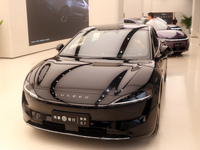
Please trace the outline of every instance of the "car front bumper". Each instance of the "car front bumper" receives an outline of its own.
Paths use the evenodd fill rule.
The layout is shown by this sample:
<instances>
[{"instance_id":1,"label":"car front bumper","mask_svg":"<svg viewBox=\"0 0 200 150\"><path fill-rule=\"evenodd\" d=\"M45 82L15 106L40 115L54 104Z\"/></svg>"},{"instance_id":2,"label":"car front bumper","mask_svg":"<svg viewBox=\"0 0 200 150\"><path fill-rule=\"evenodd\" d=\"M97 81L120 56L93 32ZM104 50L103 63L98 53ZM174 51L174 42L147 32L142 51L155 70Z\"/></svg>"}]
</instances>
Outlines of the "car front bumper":
<instances>
[{"instance_id":1,"label":"car front bumper","mask_svg":"<svg viewBox=\"0 0 200 150\"><path fill-rule=\"evenodd\" d=\"M169 39L171 40L167 39L169 40L165 40L167 44L168 47L172 48L174 53L178 53L188 51L189 47L189 40L187 39L180 40L182 39L178 40L180 39Z\"/></svg>"},{"instance_id":2,"label":"car front bumper","mask_svg":"<svg viewBox=\"0 0 200 150\"><path fill-rule=\"evenodd\" d=\"M52 103L42 101L35 99L28 94L23 92L22 100L23 116L26 123L38 129L63 134L77 136L81 137L98 139L111 140L120 140L134 138L139 137L148 136L152 134L155 128L156 124L157 104L156 106L152 99L136 103L119 106L105 107L101 108L95 107L94 108L90 107L81 107L64 105L60 105ZM60 111L73 113L88 114L90 115L90 123L89 127L79 126L70 126L64 123L57 123L53 121L52 117L52 112L56 110Z\"/></svg>"}]
</instances>

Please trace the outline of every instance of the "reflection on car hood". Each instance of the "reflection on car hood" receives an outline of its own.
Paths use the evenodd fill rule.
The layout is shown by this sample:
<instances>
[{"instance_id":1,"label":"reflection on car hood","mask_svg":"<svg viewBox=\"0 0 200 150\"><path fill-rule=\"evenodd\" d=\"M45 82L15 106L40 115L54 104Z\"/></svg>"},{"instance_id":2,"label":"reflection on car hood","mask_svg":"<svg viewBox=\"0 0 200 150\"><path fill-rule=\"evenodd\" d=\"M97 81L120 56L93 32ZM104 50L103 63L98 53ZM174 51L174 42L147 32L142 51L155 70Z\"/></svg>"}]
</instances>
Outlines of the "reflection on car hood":
<instances>
[{"instance_id":1,"label":"reflection on car hood","mask_svg":"<svg viewBox=\"0 0 200 150\"><path fill-rule=\"evenodd\" d=\"M93 60L94 64L90 61L62 61L58 61L51 59L47 61L42 65L38 69L37 71L32 71L36 73L30 76L35 76L34 82L35 82L34 88L37 94L40 98L57 101L60 101L72 104L79 104L94 105L97 100L104 95L103 101L99 104L105 105L109 104L119 97L123 95L129 94L136 91L146 84L149 80L153 71L154 65L154 61L145 61L139 64L134 62L124 63L120 61L113 62L113 61L102 62Z\"/></svg>"},{"instance_id":2,"label":"reflection on car hood","mask_svg":"<svg viewBox=\"0 0 200 150\"><path fill-rule=\"evenodd\" d=\"M176 30L157 30L157 33L159 38L170 39L180 39L187 38L187 36L184 32Z\"/></svg>"}]
</instances>

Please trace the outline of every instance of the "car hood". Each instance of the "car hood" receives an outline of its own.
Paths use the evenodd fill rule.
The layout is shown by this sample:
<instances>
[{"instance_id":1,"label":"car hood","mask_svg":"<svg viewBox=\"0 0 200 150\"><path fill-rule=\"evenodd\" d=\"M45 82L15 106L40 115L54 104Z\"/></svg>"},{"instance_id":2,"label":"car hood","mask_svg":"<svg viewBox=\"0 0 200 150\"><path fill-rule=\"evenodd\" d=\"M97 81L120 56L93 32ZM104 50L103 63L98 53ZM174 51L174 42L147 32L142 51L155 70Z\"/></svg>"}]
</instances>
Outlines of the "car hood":
<instances>
[{"instance_id":1,"label":"car hood","mask_svg":"<svg viewBox=\"0 0 200 150\"><path fill-rule=\"evenodd\" d=\"M172 24L168 24L169 27L173 28L178 27L176 28L180 28L180 26Z\"/></svg>"},{"instance_id":2,"label":"car hood","mask_svg":"<svg viewBox=\"0 0 200 150\"><path fill-rule=\"evenodd\" d=\"M145 85L149 80L153 71L154 65L154 61L146 61L138 63L135 62L123 63L123 61L109 61L91 60L77 61L68 59L62 60L49 59L41 65L37 67L32 71L30 79L34 80L33 83L35 91L39 98L56 101L59 101L70 104L75 104L94 105L101 97L101 105L107 105L119 98L125 95L127 95L136 91Z\"/></svg>"},{"instance_id":3,"label":"car hood","mask_svg":"<svg viewBox=\"0 0 200 150\"><path fill-rule=\"evenodd\" d=\"M159 38L170 39L180 39L187 38L187 36L184 32L176 30L157 30L157 33Z\"/></svg>"}]
</instances>

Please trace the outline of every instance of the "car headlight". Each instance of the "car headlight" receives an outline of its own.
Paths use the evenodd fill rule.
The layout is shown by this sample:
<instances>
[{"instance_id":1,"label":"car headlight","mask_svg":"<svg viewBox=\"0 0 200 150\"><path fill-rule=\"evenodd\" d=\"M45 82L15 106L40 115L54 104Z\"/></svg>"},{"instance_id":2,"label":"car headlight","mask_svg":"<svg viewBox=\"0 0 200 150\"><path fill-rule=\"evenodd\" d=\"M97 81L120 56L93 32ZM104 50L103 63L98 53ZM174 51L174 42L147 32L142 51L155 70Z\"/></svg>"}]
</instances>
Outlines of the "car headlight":
<instances>
[{"instance_id":1,"label":"car headlight","mask_svg":"<svg viewBox=\"0 0 200 150\"><path fill-rule=\"evenodd\" d=\"M188 41L189 40L188 36L187 38L177 39L170 39L164 38L160 38L161 41L171 42L175 42Z\"/></svg>"},{"instance_id":2,"label":"car headlight","mask_svg":"<svg viewBox=\"0 0 200 150\"><path fill-rule=\"evenodd\" d=\"M34 89L32 84L30 84L30 81L29 81L31 73L27 76L27 77L24 83L24 90L32 97L38 99L38 97Z\"/></svg>"},{"instance_id":3,"label":"car headlight","mask_svg":"<svg viewBox=\"0 0 200 150\"><path fill-rule=\"evenodd\" d=\"M117 100L110 104L112 105L125 104L130 103L134 103L150 99L151 97L152 99L152 90L150 89L146 89L148 90L142 90L131 94L127 96L125 96Z\"/></svg>"}]
</instances>

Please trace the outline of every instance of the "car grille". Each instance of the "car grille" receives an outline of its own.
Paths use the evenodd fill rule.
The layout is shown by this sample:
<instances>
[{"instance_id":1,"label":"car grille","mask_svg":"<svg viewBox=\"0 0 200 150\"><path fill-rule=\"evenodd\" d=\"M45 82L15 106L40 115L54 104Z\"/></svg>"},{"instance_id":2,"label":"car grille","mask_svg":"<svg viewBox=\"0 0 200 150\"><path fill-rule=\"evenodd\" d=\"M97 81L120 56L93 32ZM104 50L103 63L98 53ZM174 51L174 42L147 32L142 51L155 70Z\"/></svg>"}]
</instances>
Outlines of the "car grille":
<instances>
[{"instance_id":1,"label":"car grille","mask_svg":"<svg viewBox=\"0 0 200 150\"><path fill-rule=\"evenodd\" d=\"M185 47L176 47L178 48L173 48L173 50L174 52L179 51L184 51L188 49Z\"/></svg>"},{"instance_id":2,"label":"car grille","mask_svg":"<svg viewBox=\"0 0 200 150\"><path fill-rule=\"evenodd\" d=\"M26 122L33 127L35 127L35 128L51 132L56 133L64 134L74 136L89 138L99 139L110 140L121 140L130 139L130 136L129 136L125 134L119 134L117 131L116 134L108 134L106 129L94 128L87 128L79 127L79 131L78 132L72 131L66 131L65 129L65 125L53 123L44 121L43 124L38 124L34 122L30 121Z\"/></svg>"}]
</instances>

